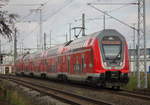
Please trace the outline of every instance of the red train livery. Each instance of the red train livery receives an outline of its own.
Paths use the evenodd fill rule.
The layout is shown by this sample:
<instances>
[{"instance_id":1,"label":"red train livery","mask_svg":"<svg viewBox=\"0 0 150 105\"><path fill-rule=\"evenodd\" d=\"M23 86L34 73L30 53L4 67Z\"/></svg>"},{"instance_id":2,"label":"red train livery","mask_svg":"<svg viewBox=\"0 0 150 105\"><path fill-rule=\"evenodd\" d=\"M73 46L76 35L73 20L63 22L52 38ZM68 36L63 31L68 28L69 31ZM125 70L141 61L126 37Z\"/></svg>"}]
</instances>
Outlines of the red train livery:
<instances>
[{"instance_id":1,"label":"red train livery","mask_svg":"<svg viewBox=\"0 0 150 105\"><path fill-rule=\"evenodd\" d=\"M122 84L126 84L128 82L129 78L128 76L130 63L129 64L128 47L125 39L120 33L113 29L106 29L101 31L93 33L90 35L85 36L78 39L73 40L60 45L55 46L46 50L42 52L36 52L31 54L27 54L23 56L18 57L15 64L16 74L20 74L25 75L46 77L51 78L55 78L61 80L72 80L94 84L99 84L104 86L109 85L113 86L118 87Z\"/></svg>"}]
</instances>

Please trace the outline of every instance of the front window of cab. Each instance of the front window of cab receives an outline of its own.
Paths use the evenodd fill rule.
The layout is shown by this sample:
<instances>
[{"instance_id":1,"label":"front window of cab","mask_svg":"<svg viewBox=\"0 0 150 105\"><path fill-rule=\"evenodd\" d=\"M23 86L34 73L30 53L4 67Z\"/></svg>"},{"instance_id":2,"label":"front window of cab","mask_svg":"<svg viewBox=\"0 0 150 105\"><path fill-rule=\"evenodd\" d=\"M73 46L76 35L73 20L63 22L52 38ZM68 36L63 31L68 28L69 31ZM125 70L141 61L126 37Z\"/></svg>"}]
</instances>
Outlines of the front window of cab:
<instances>
[{"instance_id":1,"label":"front window of cab","mask_svg":"<svg viewBox=\"0 0 150 105\"><path fill-rule=\"evenodd\" d=\"M122 62L123 56L123 47L122 42L120 38L116 36L105 36L102 40L102 44L101 49L102 47L101 51L102 49L101 53L102 52L104 62L107 62L109 64L117 64L115 65L120 64L121 60Z\"/></svg>"},{"instance_id":2,"label":"front window of cab","mask_svg":"<svg viewBox=\"0 0 150 105\"><path fill-rule=\"evenodd\" d=\"M121 59L121 45L115 44L104 44L103 47L105 59L108 60L116 58L117 59Z\"/></svg>"}]
</instances>

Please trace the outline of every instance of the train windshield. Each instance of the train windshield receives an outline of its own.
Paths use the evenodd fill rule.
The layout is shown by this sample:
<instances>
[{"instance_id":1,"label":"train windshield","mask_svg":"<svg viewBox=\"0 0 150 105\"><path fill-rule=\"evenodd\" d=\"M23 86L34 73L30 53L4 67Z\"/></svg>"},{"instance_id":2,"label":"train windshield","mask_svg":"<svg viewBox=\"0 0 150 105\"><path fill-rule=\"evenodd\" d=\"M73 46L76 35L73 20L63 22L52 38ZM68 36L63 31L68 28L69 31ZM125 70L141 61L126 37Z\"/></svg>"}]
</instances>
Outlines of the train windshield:
<instances>
[{"instance_id":1,"label":"train windshield","mask_svg":"<svg viewBox=\"0 0 150 105\"><path fill-rule=\"evenodd\" d=\"M102 47L103 57L105 61L108 61L109 60L114 62L117 61L121 60L122 54L122 44L120 38L113 36L114 37L111 36L107 37L109 36L105 37L104 37L102 41Z\"/></svg>"},{"instance_id":2,"label":"train windshield","mask_svg":"<svg viewBox=\"0 0 150 105\"><path fill-rule=\"evenodd\" d=\"M113 59L120 59L121 57L121 45L119 44L105 44L107 45L103 45L104 55L106 60Z\"/></svg>"}]
</instances>

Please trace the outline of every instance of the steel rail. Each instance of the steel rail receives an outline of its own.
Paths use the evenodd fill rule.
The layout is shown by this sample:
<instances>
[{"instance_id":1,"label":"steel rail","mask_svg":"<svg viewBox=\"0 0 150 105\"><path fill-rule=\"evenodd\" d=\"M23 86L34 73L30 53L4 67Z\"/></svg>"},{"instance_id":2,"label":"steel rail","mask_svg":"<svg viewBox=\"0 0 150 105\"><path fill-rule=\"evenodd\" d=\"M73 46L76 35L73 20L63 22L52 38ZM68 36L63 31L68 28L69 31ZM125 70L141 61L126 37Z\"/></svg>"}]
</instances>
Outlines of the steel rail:
<instances>
[{"instance_id":1,"label":"steel rail","mask_svg":"<svg viewBox=\"0 0 150 105\"><path fill-rule=\"evenodd\" d=\"M92 91L92 90L98 92L102 92L100 90L104 91L109 94L115 94L121 96L127 96L133 98L145 100L148 101L146 100L150 100L150 96L145 94L141 94L137 92L127 90L123 89L122 89L119 91L114 90L106 88L102 89L97 88L93 87L86 86L80 85L70 84L73 85L75 87L80 88L84 88L88 89ZM61 90L58 90L58 89L45 86L44 85L43 87L44 83L41 83L44 81L39 82L41 81L38 82L39 84L32 84L38 87L40 86L38 85L41 84L40 87L42 85L41 89L42 88L44 88L42 87L49 89L51 89L55 91L60 91L60 93L62 93L70 95L71 94L76 96L74 97L79 97L79 95L78 95L71 93ZM80 100L81 99L85 99L86 98L88 97L80 96ZM16 77L6 77L12 79ZM95 100L96 100L98 104L99 101L101 100L99 100L94 99ZM32 81L33 77L32 79L30 78L31 79L27 78L30 79L27 81ZM23 82L25 81L23 80L18 80ZM105 101L101 101L101 102L106 103ZM91 98L89 98L88 96L89 99L94 100ZM106 104L108 105L112 104L111 102L110 104ZM106 105L105 103L104 105Z\"/></svg>"},{"instance_id":2,"label":"steel rail","mask_svg":"<svg viewBox=\"0 0 150 105\"><path fill-rule=\"evenodd\" d=\"M32 83L32 81L29 82L29 81L22 80L14 78L9 78L9 80L14 82L16 83L32 89L45 94L53 97L64 102L68 103L72 105L115 105L112 103L101 100L98 100L96 99L83 96L71 93L70 92L58 89L49 87L48 86L44 86L37 83Z\"/></svg>"}]
</instances>

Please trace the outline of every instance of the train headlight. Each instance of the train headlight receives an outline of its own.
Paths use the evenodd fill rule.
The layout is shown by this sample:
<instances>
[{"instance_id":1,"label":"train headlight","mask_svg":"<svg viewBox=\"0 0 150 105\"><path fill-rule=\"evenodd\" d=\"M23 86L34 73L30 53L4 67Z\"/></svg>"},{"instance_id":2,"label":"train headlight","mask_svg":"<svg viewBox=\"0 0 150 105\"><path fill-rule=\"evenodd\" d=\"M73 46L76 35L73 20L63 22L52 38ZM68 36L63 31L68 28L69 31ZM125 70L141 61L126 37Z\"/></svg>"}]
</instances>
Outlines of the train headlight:
<instances>
[{"instance_id":1,"label":"train headlight","mask_svg":"<svg viewBox=\"0 0 150 105\"><path fill-rule=\"evenodd\" d=\"M104 62L104 66L107 66L107 64L108 63Z\"/></svg>"},{"instance_id":2,"label":"train headlight","mask_svg":"<svg viewBox=\"0 0 150 105\"><path fill-rule=\"evenodd\" d=\"M114 38L112 37L108 37L108 40L114 40Z\"/></svg>"}]
</instances>

